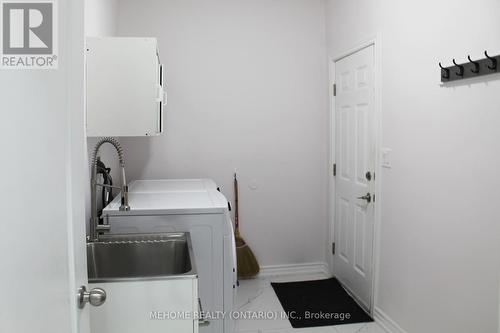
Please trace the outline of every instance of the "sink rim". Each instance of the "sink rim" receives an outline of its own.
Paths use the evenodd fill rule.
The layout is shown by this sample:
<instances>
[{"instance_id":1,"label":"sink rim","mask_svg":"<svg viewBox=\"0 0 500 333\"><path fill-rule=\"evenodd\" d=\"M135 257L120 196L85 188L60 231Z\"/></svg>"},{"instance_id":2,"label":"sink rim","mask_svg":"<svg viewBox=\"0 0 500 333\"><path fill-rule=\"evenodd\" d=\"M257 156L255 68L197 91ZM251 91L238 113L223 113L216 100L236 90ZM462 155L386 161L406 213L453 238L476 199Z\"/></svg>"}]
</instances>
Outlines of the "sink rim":
<instances>
[{"instance_id":1,"label":"sink rim","mask_svg":"<svg viewBox=\"0 0 500 333\"><path fill-rule=\"evenodd\" d=\"M157 241L177 239L181 238L186 240L187 244L191 268L188 272L177 274L167 274L154 276L136 277L98 277L94 278L88 277L88 282L91 283L127 282L134 281L152 281L165 280L188 279L196 279L198 276L190 232L169 232L167 233L157 233L149 234L145 233L125 234L113 234L101 235L98 241L88 242L86 244L86 249L94 244L132 242L148 240ZM89 264L89 258L87 258L87 267Z\"/></svg>"}]
</instances>

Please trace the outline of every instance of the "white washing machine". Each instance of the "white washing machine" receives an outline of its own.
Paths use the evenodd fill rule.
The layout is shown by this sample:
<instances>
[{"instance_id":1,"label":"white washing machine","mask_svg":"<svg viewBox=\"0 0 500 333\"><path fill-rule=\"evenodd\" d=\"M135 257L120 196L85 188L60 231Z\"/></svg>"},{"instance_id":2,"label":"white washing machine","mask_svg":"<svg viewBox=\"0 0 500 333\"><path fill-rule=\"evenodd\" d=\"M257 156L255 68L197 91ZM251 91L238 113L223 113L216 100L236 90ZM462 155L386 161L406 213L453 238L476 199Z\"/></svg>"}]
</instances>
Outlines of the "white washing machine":
<instances>
[{"instance_id":1,"label":"white washing machine","mask_svg":"<svg viewBox=\"0 0 500 333\"><path fill-rule=\"evenodd\" d=\"M227 314L224 319L217 319L209 320L209 324L200 327L200 333L234 333L234 324L228 313L233 310L237 279L236 268L236 255L233 226L230 217L227 200L217 189L216 183L208 179L187 179L185 180L140 180L132 182L129 186L129 203L132 209L127 212L119 212L120 196L116 197L103 211L104 221L110 225L110 233L115 234L181 232L190 232L199 276L199 293L203 310L212 314L223 312Z\"/></svg>"}]
</instances>

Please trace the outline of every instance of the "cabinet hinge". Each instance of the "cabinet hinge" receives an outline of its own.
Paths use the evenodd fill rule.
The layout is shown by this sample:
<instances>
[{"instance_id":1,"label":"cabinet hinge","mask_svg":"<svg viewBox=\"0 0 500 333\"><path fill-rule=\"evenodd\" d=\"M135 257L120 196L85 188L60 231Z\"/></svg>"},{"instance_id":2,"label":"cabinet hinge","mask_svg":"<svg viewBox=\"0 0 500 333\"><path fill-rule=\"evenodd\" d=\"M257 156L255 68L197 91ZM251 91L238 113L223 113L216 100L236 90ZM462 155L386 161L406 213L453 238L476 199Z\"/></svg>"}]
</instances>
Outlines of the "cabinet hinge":
<instances>
[{"instance_id":1,"label":"cabinet hinge","mask_svg":"<svg viewBox=\"0 0 500 333\"><path fill-rule=\"evenodd\" d=\"M332 255L335 255L335 242L333 242L332 245Z\"/></svg>"},{"instance_id":2,"label":"cabinet hinge","mask_svg":"<svg viewBox=\"0 0 500 333\"><path fill-rule=\"evenodd\" d=\"M333 85L333 96L336 96L337 94L337 90L335 82Z\"/></svg>"},{"instance_id":3,"label":"cabinet hinge","mask_svg":"<svg viewBox=\"0 0 500 333\"><path fill-rule=\"evenodd\" d=\"M333 165L333 176L335 177L337 173L337 167L335 162Z\"/></svg>"}]
</instances>

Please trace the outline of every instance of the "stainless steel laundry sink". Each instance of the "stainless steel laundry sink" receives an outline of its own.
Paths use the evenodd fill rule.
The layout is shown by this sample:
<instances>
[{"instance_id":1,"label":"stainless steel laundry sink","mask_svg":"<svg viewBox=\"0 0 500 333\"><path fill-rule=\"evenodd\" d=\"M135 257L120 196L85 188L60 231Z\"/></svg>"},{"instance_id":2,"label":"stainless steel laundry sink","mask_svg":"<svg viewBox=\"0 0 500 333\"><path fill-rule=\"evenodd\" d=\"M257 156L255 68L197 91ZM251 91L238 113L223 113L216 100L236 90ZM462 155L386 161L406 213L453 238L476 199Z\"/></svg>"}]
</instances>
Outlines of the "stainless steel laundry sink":
<instances>
[{"instance_id":1,"label":"stainless steel laundry sink","mask_svg":"<svg viewBox=\"0 0 500 333\"><path fill-rule=\"evenodd\" d=\"M192 278L197 276L194 260L193 250L189 233L166 233L162 234L138 234L101 236L97 242L87 243L88 278L90 283L129 280L168 279L175 278Z\"/></svg>"}]
</instances>

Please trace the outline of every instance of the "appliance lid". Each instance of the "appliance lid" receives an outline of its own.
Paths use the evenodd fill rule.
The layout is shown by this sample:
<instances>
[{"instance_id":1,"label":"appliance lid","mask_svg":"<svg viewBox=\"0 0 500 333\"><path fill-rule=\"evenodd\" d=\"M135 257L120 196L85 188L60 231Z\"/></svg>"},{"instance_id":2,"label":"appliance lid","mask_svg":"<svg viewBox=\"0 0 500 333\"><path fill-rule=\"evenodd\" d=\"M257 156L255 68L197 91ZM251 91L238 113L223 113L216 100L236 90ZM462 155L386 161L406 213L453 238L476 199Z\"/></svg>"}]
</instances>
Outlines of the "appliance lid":
<instances>
[{"instance_id":1,"label":"appliance lid","mask_svg":"<svg viewBox=\"0 0 500 333\"><path fill-rule=\"evenodd\" d=\"M133 193L146 192L150 193L165 192L190 191L202 191L217 190L217 186L215 182L210 179L161 179L157 180L135 180L129 184L129 193Z\"/></svg>"},{"instance_id":2,"label":"appliance lid","mask_svg":"<svg viewBox=\"0 0 500 333\"><path fill-rule=\"evenodd\" d=\"M103 215L150 215L202 213L222 213L228 210L228 204L226 199L221 193L216 190L210 190L208 191L188 191L166 192L149 193L129 192L128 197L129 199L130 211L118 211L121 204L121 194L118 194L115 198L103 211Z\"/></svg>"}]
</instances>

